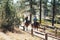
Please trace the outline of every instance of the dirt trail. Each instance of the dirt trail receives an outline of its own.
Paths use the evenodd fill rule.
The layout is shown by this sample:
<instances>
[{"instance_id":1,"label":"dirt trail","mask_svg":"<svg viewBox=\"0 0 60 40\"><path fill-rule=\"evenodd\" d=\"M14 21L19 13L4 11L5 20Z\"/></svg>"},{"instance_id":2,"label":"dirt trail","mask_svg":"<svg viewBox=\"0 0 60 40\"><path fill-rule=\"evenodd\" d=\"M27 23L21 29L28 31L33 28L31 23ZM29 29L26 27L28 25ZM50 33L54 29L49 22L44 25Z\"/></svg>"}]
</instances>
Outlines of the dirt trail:
<instances>
[{"instance_id":1,"label":"dirt trail","mask_svg":"<svg viewBox=\"0 0 60 40\"><path fill-rule=\"evenodd\" d=\"M7 32L7 34L5 34L2 32L0 32L0 40L40 40L40 38L35 36L32 37L29 33L23 32L25 31L19 30L23 33L17 33Z\"/></svg>"},{"instance_id":2,"label":"dirt trail","mask_svg":"<svg viewBox=\"0 0 60 40\"><path fill-rule=\"evenodd\" d=\"M9 36L8 36L2 32L0 32L0 40L11 40Z\"/></svg>"}]
</instances>

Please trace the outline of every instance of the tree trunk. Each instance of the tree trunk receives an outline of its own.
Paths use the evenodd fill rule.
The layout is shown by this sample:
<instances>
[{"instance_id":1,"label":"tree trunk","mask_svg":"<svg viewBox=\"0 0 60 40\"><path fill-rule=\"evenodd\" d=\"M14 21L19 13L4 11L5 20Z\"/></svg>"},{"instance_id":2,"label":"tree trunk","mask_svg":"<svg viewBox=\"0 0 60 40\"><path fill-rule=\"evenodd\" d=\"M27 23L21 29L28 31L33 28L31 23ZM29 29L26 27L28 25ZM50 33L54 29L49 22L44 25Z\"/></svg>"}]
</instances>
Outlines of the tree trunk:
<instances>
[{"instance_id":1,"label":"tree trunk","mask_svg":"<svg viewBox=\"0 0 60 40\"><path fill-rule=\"evenodd\" d=\"M43 0L40 0L40 25L41 23L41 6L42 2L41 1Z\"/></svg>"},{"instance_id":2,"label":"tree trunk","mask_svg":"<svg viewBox=\"0 0 60 40\"><path fill-rule=\"evenodd\" d=\"M52 26L54 26L54 22L55 14L55 0L53 2L53 13L52 22Z\"/></svg>"}]
</instances>

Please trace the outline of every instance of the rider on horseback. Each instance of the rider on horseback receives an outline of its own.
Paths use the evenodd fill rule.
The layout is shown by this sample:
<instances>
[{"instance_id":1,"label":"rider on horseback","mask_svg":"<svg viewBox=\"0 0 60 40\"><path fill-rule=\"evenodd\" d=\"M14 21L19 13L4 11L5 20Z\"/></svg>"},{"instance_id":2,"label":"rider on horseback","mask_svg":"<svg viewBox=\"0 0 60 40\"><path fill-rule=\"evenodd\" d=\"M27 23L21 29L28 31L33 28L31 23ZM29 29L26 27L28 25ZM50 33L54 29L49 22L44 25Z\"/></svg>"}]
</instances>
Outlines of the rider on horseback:
<instances>
[{"instance_id":1,"label":"rider on horseback","mask_svg":"<svg viewBox=\"0 0 60 40\"><path fill-rule=\"evenodd\" d=\"M37 17L35 15L33 21L34 21L34 25L36 25L37 19Z\"/></svg>"},{"instance_id":2,"label":"rider on horseback","mask_svg":"<svg viewBox=\"0 0 60 40\"><path fill-rule=\"evenodd\" d=\"M36 27L38 31L39 23L38 21L37 23L37 17L35 15L33 21L34 21L33 26L36 30Z\"/></svg>"},{"instance_id":3,"label":"rider on horseback","mask_svg":"<svg viewBox=\"0 0 60 40\"><path fill-rule=\"evenodd\" d=\"M30 20L28 20L28 15L25 19L26 23L25 21L26 30L28 30L28 27L30 23Z\"/></svg>"},{"instance_id":4,"label":"rider on horseback","mask_svg":"<svg viewBox=\"0 0 60 40\"><path fill-rule=\"evenodd\" d=\"M28 17L25 18L26 22L27 24L28 22Z\"/></svg>"}]
</instances>

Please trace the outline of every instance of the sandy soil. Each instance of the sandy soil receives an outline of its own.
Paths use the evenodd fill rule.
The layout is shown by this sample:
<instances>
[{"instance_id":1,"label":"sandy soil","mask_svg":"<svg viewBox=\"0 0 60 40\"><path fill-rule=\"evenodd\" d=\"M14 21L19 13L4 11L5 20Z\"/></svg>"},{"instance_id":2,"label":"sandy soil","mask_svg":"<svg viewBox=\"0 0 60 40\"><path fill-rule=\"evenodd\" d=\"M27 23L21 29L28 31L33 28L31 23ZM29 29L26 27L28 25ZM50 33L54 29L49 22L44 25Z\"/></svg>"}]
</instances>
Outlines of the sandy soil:
<instances>
[{"instance_id":1,"label":"sandy soil","mask_svg":"<svg viewBox=\"0 0 60 40\"><path fill-rule=\"evenodd\" d=\"M23 33L17 33L7 32L6 34L2 32L0 32L0 40L42 40L40 38L35 36L31 36L31 34L25 32L21 30L19 30Z\"/></svg>"}]
</instances>

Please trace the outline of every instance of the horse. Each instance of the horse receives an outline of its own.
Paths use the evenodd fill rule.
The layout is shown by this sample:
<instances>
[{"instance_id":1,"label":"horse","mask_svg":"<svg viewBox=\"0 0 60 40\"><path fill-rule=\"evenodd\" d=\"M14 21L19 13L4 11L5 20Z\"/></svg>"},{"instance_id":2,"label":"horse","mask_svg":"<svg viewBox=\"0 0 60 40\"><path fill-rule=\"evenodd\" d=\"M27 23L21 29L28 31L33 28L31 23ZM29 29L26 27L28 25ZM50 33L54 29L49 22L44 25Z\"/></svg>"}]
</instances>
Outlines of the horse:
<instances>
[{"instance_id":1,"label":"horse","mask_svg":"<svg viewBox=\"0 0 60 40\"><path fill-rule=\"evenodd\" d=\"M37 29L37 31L40 25L39 22L35 22L31 24L32 28Z\"/></svg>"},{"instance_id":2,"label":"horse","mask_svg":"<svg viewBox=\"0 0 60 40\"><path fill-rule=\"evenodd\" d=\"M27 29L25 30L28 30L28 26L29 26L31 22L29 21L25 22L24 25L25 25Z\"/></svg>"}]
</instances>

